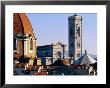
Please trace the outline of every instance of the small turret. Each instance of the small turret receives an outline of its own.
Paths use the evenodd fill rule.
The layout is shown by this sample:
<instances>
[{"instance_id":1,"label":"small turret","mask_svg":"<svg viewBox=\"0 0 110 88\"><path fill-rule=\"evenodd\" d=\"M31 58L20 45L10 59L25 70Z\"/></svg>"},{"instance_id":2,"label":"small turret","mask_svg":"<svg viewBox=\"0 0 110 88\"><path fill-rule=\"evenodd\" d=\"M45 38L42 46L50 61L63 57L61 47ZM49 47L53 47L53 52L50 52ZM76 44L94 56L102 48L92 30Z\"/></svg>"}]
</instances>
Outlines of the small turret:
<instances>
[{"instance_id":1,"label":"small turret","mask_svg":"<svg viewBox=\"0 0 110 88\"><path fill-rule=\"evenodd\" d=\"M87 55L87 51L85 49L85 55Z\"/></svg>"}]
</instances>

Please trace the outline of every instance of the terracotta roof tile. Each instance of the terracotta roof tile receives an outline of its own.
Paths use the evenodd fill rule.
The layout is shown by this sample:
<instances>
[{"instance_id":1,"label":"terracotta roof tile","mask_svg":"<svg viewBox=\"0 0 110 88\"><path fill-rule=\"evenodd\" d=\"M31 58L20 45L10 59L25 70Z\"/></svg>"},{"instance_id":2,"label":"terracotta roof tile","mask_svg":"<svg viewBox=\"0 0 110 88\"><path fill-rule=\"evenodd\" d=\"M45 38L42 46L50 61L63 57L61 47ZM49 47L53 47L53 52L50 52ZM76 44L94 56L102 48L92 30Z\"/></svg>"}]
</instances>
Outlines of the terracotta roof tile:
<instances>
[{"instance_id":1,"label":"terracotta roof tile","mask_svg":"<svg viewBox=\"0 0 110 88\"><path fill-rule=\"evenodd\" d=\"M28 18L25 13L14 13L14 32L18 34L33 34L33 30L30 22Z\"/></svg>"}]
</instances>

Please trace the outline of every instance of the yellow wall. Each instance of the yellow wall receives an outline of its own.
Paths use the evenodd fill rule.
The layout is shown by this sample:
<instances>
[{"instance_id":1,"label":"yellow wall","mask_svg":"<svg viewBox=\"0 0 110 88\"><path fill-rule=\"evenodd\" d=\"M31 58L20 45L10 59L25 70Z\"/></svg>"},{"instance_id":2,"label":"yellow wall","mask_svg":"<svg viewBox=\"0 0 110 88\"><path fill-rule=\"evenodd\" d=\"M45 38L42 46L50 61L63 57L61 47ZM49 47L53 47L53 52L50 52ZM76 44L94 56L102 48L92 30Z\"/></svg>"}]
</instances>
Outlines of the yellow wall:
<instances>
[{"instance_id":1,"label":"yellow wall","mask_svg":"<svg viewBox=\"0 0 110 88\"><path fill-rule=\"evenodd\" d=\"M13 50L19 53L13 55L15 56L13 57L17 58L21 57L23 54L23 47L22 42L23 41L19 40L17 42L18 47L17 45L17 50Z\"/></svg>"},{"instance_id":2,"label":"yellow wall","mask_svg":"<svg viewBox=\"0 0 110 88\"><path fill-rule=\"evenodd\" d=\"M37 59L37 65L41 65L41 60L39 59Z\"/></svg>"},{"instance_id":3,"label":"yellow wall","mask_svg":"<svg viewBox=\"0 0 110 88\"><path fill-rule=\"evenodd\" d=\"M30 40L29 39L24 41L27 41L27 49L26 47L27 51L26 49L27 53L28 54L24 55L24 57L28 57L33 60L35 59L36 55L36 40L33 40L33 50L34 51L30 52ZM15 56L14 57L18 58L23 55L23 49L22 40L18 40L18 49L13 51L18 51L18 53L13 55Z\"/></svg>"},{"instance_id":4,"label":"yellow wall","mask_svg":"<svg viewBox=\"0 0 110 88\"><path fill-rule=\"evenodd\" d=\"M36 56L36 41L34 39L33 44L33 51L30 51L30 40L27 40L27 55L25 56L30 57L32 57L30 58L34 60Z\"/></svg>"}]
</instances>

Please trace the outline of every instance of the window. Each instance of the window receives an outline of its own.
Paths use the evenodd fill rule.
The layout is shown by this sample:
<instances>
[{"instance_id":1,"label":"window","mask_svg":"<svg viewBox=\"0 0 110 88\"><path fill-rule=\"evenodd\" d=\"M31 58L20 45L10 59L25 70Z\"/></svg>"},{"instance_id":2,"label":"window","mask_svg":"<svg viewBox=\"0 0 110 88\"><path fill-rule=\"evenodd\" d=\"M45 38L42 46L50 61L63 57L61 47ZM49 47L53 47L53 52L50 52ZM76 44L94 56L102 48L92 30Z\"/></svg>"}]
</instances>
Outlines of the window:
<instances>
[{"instance_id":1,"label":"window","mask_svg":"<svg viewBox=\"0 0 110 88\"><path fill-rule=\"evenodd\" d=\"M60 59L62 54L59 50L57 53L58 57L60 57Z\"/></svg>"},{"instance_id":2,"label":"window","mask_svg":"<svg viewBox=\"0 0 110 88\"><path fill-rule=\"evenodd\" d=\"M80 48L80 42L77 42L77 47Z\"/></svg>"},{"instance_id":3,"label":"window","mask_svg":"<svg viewBox=\"0 0 110 88\"><path fill-rule=\"evenodd\" d=\"M77 57L80 57L80 53L77 53Z\"/></svg>"},{"instance_id":4,"label":"window","mask_svg":"<svg viewBox=\"0 0 110 88\"><path fill-rule=\"evenodd\" d=\"M77 34L80 38L80 27L79 26L77 30Z\"/></svg>"},{"instance_id":5,"label":"window","mask_svg":"<svg viewBox=\"0 0 110 88\"><path fill-rule=\"evenodd\" d=\"M33 50L33 41L31 37L30 42L30 50Z\"/></svg>"},{"instance_id":6,"label":"window","mask_svg":"<svg viewBox=\"0 0 110 88\"><path fill-rule=\"evenodd\" d=\"M13 46L14 50L17 50L17 40L14 36L13 42Z\"/></svg>"}]
</instances>

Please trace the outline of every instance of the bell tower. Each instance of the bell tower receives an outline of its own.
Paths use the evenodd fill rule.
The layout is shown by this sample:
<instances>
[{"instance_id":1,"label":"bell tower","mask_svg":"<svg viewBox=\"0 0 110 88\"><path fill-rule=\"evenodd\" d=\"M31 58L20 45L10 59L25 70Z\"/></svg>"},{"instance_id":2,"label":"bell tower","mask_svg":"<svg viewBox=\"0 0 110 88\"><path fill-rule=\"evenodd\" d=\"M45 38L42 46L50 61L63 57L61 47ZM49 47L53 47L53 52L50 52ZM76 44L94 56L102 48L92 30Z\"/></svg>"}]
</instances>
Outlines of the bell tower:
<instances>
[{"instance_id":1,"label":"bell tower","mask_svg":"<svg viewBox=\"0 0 110 88\"><path fill-rule=\"evenodd\" d=\"M82 17L77 15L77 14L72 15L74 16L69 16L68 19L68 36L69 40L68 38L69 42L69 57L71 57L75 60L78 60L79 56L80 58L82 54Z\"/></svg>"}]
</instances>

